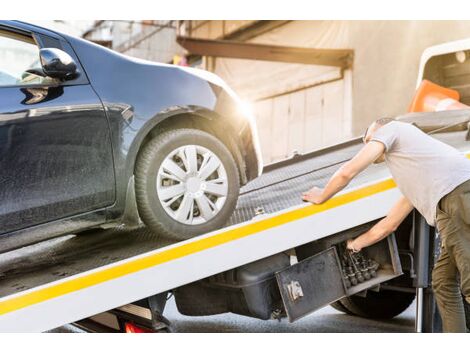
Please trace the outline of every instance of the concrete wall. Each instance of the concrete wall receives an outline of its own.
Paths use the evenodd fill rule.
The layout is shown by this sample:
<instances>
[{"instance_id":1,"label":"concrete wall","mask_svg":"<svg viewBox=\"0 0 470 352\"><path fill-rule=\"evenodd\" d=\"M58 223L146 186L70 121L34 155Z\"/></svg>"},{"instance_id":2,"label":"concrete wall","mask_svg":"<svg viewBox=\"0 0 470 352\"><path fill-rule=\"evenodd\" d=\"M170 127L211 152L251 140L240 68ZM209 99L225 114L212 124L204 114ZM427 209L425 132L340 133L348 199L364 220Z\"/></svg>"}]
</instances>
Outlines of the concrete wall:
<instances>
[{"instance_id":1,"label":"concrete wall","mask_svg":"<svg viewBox=\"0 0 470 352\"><path fill-rule=\"evenodd\" d=\"M161 20L153 21L104 21L91 32L86 35L86 39L90 40L107 41L111 41L111 47L112 49L127 55L153 61L168 63L172 63L174 55L184 55L184 49L180 47L176 41L176 27L177 21Z\"/></svg>"},{"instance_id":2,"label":"concrete wall","mask_svg":"<svg viewBox=\"0 0 470 352\"><path fill-rule=\"evenodd\" d=\"M413 94L416 82L420 55L426 47L444 42L470 37L470 21L293 21L264 35L260 38L254 38L255 42L284 45L326 48L351 48L355 50L355 56L352 79L353 83L352 96L352 135L359 135L367 125L377 117L401 114L405 112ZM218 28L221 21L209 21L205 30L203 25L198 28L197 37L210 32L208 27ZM280 87L284 82L277 82ZM267 70L271 69L267 63ZM240 22L239 27L245 24Z\"/></svg>"},{"instance_id":3,"label":"concrete wall","mask_svg":"<svg viewBox=\"0 0 470 352\"><path fill-rule=\"evenodd\" d=\"M184 50L176 42L176 21L159 20L157 21L150 21L154 25L148 24L129 23L121 22L116 22L113 29L113 49L130 56L144 58L148 60L166 63L172 63L174 55L184 55Z\"/></svg>"},{"instance_id":4,"label":"concrete wall","mask_svg":"<svg viewBox=\"0 0 470 352\"><path fill-rule=\"evenodd\" d=\"M182 30L181 34L186 36L190 36L195 38L218 39L222 38L228 34L233 33L233 32L251 24L256 21L252 20L190 20L188 21L184 21L184 27Z\"/></svg>"}]
</instances>

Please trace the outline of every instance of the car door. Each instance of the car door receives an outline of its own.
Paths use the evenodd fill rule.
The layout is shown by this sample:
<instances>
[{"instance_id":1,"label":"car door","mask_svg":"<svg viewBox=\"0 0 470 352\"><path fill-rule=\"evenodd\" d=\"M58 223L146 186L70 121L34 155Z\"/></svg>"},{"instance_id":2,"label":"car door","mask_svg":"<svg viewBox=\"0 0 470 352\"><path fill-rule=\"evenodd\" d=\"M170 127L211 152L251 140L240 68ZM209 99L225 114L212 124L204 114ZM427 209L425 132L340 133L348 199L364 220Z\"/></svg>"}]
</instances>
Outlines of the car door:
<instances>
[{"instance_id":1,"label":"car door","mask_svg":"<svg viewBox=\"0 0 470 352\"><path fill-rule=\"evenodd\" d=\"M39 48L45 46L59 48L74 55L67 43L59 39L0 26L0 233L6 233L101 208L108 206L115 201L115 179L108 122L101 101L90 85L80 66L80 74L75 80L63 82L26 72L39 66Z\"/></svg>"}]
</instances>

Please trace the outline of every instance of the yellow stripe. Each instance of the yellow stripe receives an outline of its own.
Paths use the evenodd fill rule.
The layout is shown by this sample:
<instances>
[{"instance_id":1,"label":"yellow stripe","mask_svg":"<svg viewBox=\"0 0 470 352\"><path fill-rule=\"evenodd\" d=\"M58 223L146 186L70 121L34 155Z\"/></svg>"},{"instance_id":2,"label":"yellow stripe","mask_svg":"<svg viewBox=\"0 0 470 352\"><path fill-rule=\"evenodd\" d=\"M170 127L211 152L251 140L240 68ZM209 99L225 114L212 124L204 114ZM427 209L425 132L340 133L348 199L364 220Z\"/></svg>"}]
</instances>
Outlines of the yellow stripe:
<instances>
[{"instance_id":1,"label":"yellow stripe","mask_svg":"<svg viewBox=\"0 0 470 352\"><path fill-rule=\"evenodd\" d=\"M272 218L268 218L220 233L192 242L141 258L140 258L66 281L17 296L7 300L0 302L0 315L17 310L57 297L133 273L192 254L272 228L334 208L387 190L396 187L395 183L391 178L373 185L368 186L337 196L322 204L304 207L284 213Z\"/></svg>"}]
</instances>

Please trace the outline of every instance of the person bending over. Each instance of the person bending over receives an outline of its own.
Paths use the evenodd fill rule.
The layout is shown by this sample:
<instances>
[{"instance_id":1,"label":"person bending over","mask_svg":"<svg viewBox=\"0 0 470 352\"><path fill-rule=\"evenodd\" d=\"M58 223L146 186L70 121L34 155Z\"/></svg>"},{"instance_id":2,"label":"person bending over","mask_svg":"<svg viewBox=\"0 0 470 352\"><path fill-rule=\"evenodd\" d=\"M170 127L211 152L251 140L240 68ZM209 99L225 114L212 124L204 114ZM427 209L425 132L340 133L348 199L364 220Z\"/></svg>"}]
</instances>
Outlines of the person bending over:
<instances>
[{"instance_id":1,"label":"person bending over","mask_svg":"<svg viewBox=\"0 0 470 352\"><path fill-rule=\"evenodd\" d=\"M420 212L430 226L436 226L441 239L441 251L432 273L432 284L438 308L442 318L444 332L466 332L465 312L461 293L470 304L470 161L456 149L428 135L413 125L388 118L382 118L371 124L363 137L364 146L352 159L341 166L330 179L324 188L314 187L302 195L303 200L316 204L323 203L347 186L352 179L371 164L385 162L402 195L386 216L365 233L354 239L347 242L348 249L356 252L379 241L395 231L400 224L414 208Z\"/></svg>"}]
</instances>

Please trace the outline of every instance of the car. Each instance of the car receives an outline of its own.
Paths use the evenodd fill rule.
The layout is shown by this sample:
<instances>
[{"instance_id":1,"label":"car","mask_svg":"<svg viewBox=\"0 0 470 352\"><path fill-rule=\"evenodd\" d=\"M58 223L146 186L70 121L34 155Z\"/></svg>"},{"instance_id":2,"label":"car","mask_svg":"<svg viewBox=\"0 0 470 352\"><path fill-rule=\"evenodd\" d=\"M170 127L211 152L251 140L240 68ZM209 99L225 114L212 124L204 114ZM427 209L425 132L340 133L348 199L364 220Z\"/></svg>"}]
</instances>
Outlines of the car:
<instances>
[{"instance_id":1,"label":"car","mask_svg":"<svg viewBox=\"0 0 470 352\"><path fill-rule=\"evenodd\" d=\"M82 233L89 229L119 226L132 228L144 224L155 233L175 241L183 240L223 227L235 209L240 187L258 176L263 169L254 116L229 86L216 75L204 70L146 61L128 57L89 41L18 21L0 21L0 248L3 252L68 233Z\"/></svg>"}]
</instances>

